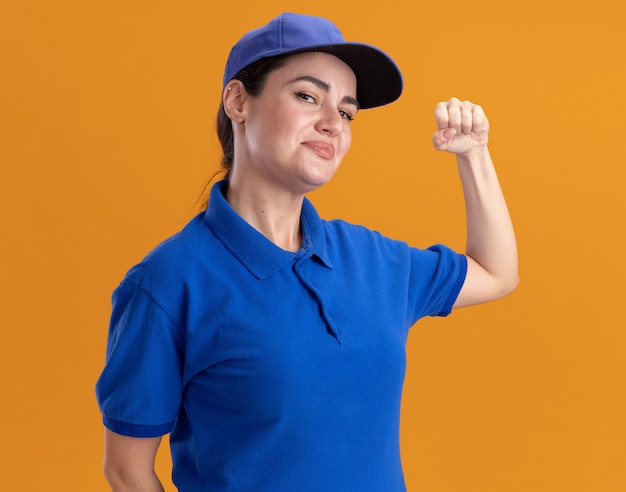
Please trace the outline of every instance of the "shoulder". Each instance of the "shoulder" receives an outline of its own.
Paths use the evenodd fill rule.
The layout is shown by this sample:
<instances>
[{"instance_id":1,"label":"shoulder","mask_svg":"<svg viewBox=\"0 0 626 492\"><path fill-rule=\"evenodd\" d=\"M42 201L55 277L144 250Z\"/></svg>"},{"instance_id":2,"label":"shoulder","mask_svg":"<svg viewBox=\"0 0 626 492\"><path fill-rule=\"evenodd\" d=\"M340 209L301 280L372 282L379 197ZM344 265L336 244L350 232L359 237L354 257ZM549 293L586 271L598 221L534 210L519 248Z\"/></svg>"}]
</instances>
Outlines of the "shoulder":
<instances>
[{"instance_id":1,"label":"shoulder","mask_svg":"<svg viewBox=\"0 0 626 492\"><path fill-rule=\"evenodd\" d=\"M389 264L389 262L416 270L424 270L442 268L464 270L465 266L464 262L465 256L442 244L437 244L422 248L410 245L404 241L387 237L379 232L360 225L356 225L342 220L322 221L325 229L328 248L330 256L334 258L358 258L366 262L380 261Z\"/></svg>"},{"instance_id":2,"label":"shoulder","mask_svg":"<svg viewBox=\"0 0 626 492\"><path fill-rule=\"evenodd\" d=\"M198 264L210 255L211 249L216 241L203 219L203 214L199 214L190 221L182 230L163 241L150 251L141 261L129 269L117 290L124 288L129 289L139 288L157 300L167 292L169 296L176 295L176 289L184 288L185 284L193 280Z\"/></svg>"},{"instance_id":3,"label":"shoulder","mask_svg":"<svg viewBox=\"0 0 626 492\"><path fill-rule=\"evenodd\" d=\"M377 231L362 225L353 224L339 219L327 221L322 221L324 227L329 248L343 255L374 256L379 256L390 260L403 262L407 261L412 248L404 241L393 239L386 236Z\"/></svg>"},{"instance_id":4,"label":"shoulder","mask_svg":"<svg viewBox=\"0 0 626 492\"><path fill-rule=\"evenodd\" d=\"M366 241L379 242L390 241L390 239L385 237L379 232L362 225L354 224L341 219L335 219L331 220L323 220L321 221L327 236L330 239L339 238L345 241Z\"/></svg>"}]
</instances>

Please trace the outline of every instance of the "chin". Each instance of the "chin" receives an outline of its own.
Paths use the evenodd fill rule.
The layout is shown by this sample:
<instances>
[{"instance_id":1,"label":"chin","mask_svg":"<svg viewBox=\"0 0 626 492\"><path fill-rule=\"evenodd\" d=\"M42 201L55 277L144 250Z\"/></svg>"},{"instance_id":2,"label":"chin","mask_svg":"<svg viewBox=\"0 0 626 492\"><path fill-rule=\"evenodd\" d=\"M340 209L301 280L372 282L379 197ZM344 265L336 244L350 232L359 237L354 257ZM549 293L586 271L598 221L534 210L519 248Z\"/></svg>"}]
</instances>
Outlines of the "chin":
<instances>
[{"instance_id":1,"label":"chin","mask_svg":"<svg viewBox=\"0 0 626 492\"><path fill-rule=\"evenodd\" d=\"M306 173L304 179L312 184L320 186L329 182L333 178L336 173L338 166L325 166L313 170L317 172L310 172Z\"/></svg>"},{"instance_id":2,"label":"chin","mask_svg":"<svg viewBox=\"0 0 626 492\"><path fill-rule=\"evenodd\" d=\"M305 184L310 188L309 191L316 189L330 182L334 175L334 173L330 175L318 176L310 176L304 179Z\"/></svg>"}]
</instances>

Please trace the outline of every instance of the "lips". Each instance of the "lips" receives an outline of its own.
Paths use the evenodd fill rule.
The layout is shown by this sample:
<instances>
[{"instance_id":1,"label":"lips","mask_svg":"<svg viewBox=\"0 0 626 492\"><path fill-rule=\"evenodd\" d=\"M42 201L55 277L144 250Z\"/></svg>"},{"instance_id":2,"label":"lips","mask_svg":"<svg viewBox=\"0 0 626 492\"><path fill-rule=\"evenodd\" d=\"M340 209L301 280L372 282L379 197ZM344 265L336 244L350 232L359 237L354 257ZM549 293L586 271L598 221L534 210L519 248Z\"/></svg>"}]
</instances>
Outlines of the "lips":
<instances>
[{"instance_id":1,"label":"lips","mask_svg":"<svg viewBox=\"0 0 626 492\"><path fill-rule=\"evenodd\" d=\"M312 150L320 157L326 160L330 160L334 158L335 154L335 148L332 144L322 141L309 141L302 143L308 147Z\"/></svg>"}]
</instances>

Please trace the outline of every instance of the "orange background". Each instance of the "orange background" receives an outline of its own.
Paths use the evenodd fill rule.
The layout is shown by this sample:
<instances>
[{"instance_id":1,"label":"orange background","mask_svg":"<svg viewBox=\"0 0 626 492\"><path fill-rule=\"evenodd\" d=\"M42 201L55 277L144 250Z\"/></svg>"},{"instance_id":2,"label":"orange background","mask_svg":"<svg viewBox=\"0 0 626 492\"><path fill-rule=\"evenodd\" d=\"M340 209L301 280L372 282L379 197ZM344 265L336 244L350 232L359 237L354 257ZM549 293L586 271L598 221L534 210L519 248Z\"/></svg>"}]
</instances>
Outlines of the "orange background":
<instances>
[{"instance_id":1,"label":"orange background","mask_svg":"<svg viewBox=\"0 0 626 492\"><path fill-rule=\"evenodd\" d=\"M321 15L334 19L347 38L379 45L396 59L405 73L405 94L392 106L360 113L354 124L354 146L332 184L310 195L323 217L342 217L421 247L440 241L462 250L465 241L462 200L453 157L433 151L430 141L433 105L454 95L483 105L492 123L491 147L516 226L521 258L521 285L514 294L498 302L459 311L447 319L426 319L411 332L402 421L402 451L408 488L412 491L446 492L459 491L626 491L626 351L625 172L626 3L615 0L565 0L406 2L318 1L313 8L295 1L59 1L4 1L0 6L0 181L2 342L0 352L2 445L0 449L0 487L15 491L107 491L101 472L102 430L93 387L104 360L110 293L128 269L158 242L179 229L197 210L196 200L207 178L217 169L218 153L214 125L224 62L231 45L245 32L287 9ZM163 447L157 461L162 478L168 480L168 452Z\"/></svg>"}]
</instances>

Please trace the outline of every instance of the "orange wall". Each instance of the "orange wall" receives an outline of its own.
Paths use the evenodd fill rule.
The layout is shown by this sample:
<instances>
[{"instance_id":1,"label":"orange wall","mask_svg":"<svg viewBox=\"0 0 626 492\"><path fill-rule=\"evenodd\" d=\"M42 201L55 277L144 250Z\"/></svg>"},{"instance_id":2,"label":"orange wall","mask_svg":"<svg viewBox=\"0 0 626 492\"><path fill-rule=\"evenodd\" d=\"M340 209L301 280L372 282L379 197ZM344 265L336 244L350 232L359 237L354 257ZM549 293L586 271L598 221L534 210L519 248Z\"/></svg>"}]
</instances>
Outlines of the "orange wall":
<instances>
[{"instance_id":1,"label":"orange wall","mask_svg":"<svg viewBox=\"0 0 626 492\"><path fill-rule=\"evenodd\" d=\"M447 319L425 320L412 331L403 411L402 448L409 490L433 492L626 491L626 360L626 264L625 51L626 2L566 0L405 2L319 1L309 8L309 2L241 0L237 2L116 0L90 2L61 0L1 3L0 9L0 179L2 344L0 350L1 418L4 444L0 449L0 485L10 491L107 491L101 472L102 432L93 387L104 360L110 293L127 269L159 241L180 228L196 210L195 201L207 177L215 171L218 155L213 131L223 65L229 49L240 35L286 9L332 17L348 38L377 44L395 57L405 73L406 93L392 106L360 113L354 124L354 146L334 182L311 196L325 218L344 217L422 247L440 241L462 249L464 234L462 203L453 158L430 148L434 104L453 95L483 104L492 124L491 146L519 236L522 285L513 295L496 303L459 311ZM167 475L167 452L159 456L160 473Z\"/></svg>"}]
</instances>

